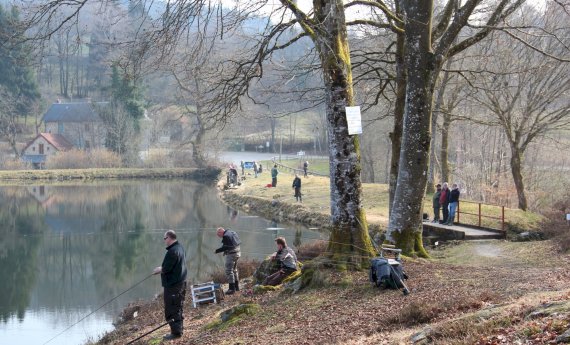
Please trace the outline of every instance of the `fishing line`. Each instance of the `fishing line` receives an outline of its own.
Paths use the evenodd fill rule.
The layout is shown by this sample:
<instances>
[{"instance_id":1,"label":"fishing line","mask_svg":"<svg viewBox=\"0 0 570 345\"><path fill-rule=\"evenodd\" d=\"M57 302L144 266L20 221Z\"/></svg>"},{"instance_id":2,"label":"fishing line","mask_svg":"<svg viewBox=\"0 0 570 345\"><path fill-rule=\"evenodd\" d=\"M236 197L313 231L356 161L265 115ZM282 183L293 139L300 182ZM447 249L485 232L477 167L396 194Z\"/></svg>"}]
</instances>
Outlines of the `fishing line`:
<instances>
[{"instance_id":1,"label":"fishing line","mask_svg":"<svg viewBox=\"0 0 570 345\"><path fill-rule=\"evenodd\" d=\"M93 314L109 304L113 301L127 292L131 290L154 275L155 274L151 274L146 277L140 281L130 287L126 290L122 292L118 295L106 302L95 310L85 316L78 321L68 327L47 341L47 342L43 343L43 345L45 345L49 343L56 338L67 331L87 318Z\"/></svg>"}]
</instances>

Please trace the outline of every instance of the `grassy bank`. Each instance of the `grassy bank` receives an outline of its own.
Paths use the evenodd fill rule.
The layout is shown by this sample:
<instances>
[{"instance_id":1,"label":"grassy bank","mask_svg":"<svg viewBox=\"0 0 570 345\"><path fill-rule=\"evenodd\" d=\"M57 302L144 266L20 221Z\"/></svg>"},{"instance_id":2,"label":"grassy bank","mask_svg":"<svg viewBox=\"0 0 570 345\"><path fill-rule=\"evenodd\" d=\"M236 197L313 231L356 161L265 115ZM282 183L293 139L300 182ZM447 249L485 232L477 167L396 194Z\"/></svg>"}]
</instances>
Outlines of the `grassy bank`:
<instances>
[{"instance_id":1,"label":"grassy bank","mask_svg":"<svg viewBox=\"0 0 570 345\"><path fill-rule=\"evenodd\" d=\"M232 203L238 207L248 203L247 198L252 198L259 200L271 201L275 200L282 204L292 205L296 204L292 187L293 175L283 172L279 174L277 188L267 188L266 185L272 183L269 171L265 171L258 178L248 175L241 187L230 190L230 193L245 197L241 202L237 201ZM330 181L325 177L311 176L302 179L303 206L299 205L290 211L294 212L293 216L284 215L290 220L303 221L304 214L308 212L328 216L330 212ZM389 201L388 188L387 184L375 184L363 183L363 206L366 212L367 220L374 228L383 229L388 225L388 205ZM505 208L505 214L506 228L517 232L528 231L534 231L538 229L543 218L536 213L526 212L516 209ZM495 217L500 217L502 212L501 207L490 205L485 205L482 210L483 214ZM478 213L478 204L463 202L460 206L462 212L473 213ZM474 216L461 214L460 222L467 224L476 225L478 217ZM500 228L499 222L491 218L482 218L482 225L492 227ZM425 212L429 214L430 218L433 217L431 206L431 196L427 196L425 202ZM307 224L312 225L311 217L307 216Z\"/></svg>"},{"instance_id":2,"label":"grassy bank","mask_svg":"<svg viewBox=\"0 0 570 345\"><path fill-rule=\"evenodd\" d=\"M215 180L219 175L220 170L217 168L207 168L203 169L189 168L148 169L128 168L110 168L108 169L71 169L49 170L20 170L0 171L0 183L8 184L13 183L25 183L41 181L85 180L106 179L125 179L148 178L189 178L199 180Z\"/></svg>"}]
</instances>

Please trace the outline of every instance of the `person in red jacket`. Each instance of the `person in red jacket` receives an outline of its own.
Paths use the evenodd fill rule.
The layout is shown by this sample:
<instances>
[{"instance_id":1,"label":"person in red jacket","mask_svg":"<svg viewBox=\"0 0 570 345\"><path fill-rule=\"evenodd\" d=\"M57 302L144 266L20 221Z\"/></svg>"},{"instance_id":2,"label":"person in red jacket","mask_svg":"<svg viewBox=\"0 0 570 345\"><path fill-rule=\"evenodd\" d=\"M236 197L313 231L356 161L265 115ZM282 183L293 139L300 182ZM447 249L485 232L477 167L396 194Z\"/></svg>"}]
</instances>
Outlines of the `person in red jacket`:
<instances>
[{"instance_id":1,"label":"person in red jacket","mask_svg":"<svg viewBox=\"0 0 570 345\"><path fill-rule=\"evenodd\" d=\"M442 186L439 202L442 212L443 217L441 221L440 220L440 224L443 224L447 223L449 214L449 200L450 192L447 181L446 183L445 181Z\"/></svg>"}]
</instances>

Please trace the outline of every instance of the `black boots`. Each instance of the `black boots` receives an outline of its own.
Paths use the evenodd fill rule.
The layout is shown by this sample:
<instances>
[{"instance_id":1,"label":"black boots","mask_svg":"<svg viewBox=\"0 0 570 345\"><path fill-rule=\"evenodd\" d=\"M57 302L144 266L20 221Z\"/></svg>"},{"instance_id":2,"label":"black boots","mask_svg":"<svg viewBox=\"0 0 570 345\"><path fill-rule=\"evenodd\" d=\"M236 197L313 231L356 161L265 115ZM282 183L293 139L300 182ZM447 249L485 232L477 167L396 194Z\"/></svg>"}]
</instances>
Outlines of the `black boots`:
<instances>
[{"instance_id":1,"label":"black boots","mask_svg":"<svg viewBox=\"0 0 570 345\"><path fill-rule=\"evenodd\" d=\"M236 292L235 283L229 283L229 289L224 293L227 295L231 295L235 293Z\"/></svg>"},{"instance_id":2,"label":"black boots","mask_svg":"<svg viewBox=\"0 0 570 345\"><path fill-rule=\"evenodd\" d=\"M239 287L239 281L236 280L234 283L230 283L229 285L229 289L224 293L227 295L231 295L235 293L235 292L240 290Z\"/></svg>"}]
</instances>

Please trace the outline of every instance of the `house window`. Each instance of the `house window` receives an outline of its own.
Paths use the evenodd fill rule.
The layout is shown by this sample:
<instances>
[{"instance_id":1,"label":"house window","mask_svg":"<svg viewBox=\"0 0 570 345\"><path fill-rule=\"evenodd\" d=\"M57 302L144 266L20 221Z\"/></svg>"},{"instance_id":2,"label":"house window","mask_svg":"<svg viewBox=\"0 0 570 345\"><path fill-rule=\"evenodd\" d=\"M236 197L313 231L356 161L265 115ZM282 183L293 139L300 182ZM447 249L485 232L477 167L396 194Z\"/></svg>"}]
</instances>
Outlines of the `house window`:
<instances>
[{"instance_id":1,"label":"house window","mask_svg":"<svg viewBox=\"0 0 570 345\"><path fill-rule=\"evenodd\" d=\"M39 144L39 154L44 154L44 144Z\"/></svg>"},{"instance_id":2,"label":"house window","mask_svg":"<svg viewBox=\"0 0 570 345\"><path fill-rule=\"evenodd\" d=\"M58 124L58 134L63 134L64 132L64 123L60 122Z\"/></svg>"},{"instance_id":3,"label":"house window","mask_svg":"<svg viewBox=\"0 0 570 345\"><path fill-rule=\"evenodd\" d=\"M88 132L90 131L90 125L91 124L87 123L85 125L85 131Z\"/></svg>"}]
</instances>

